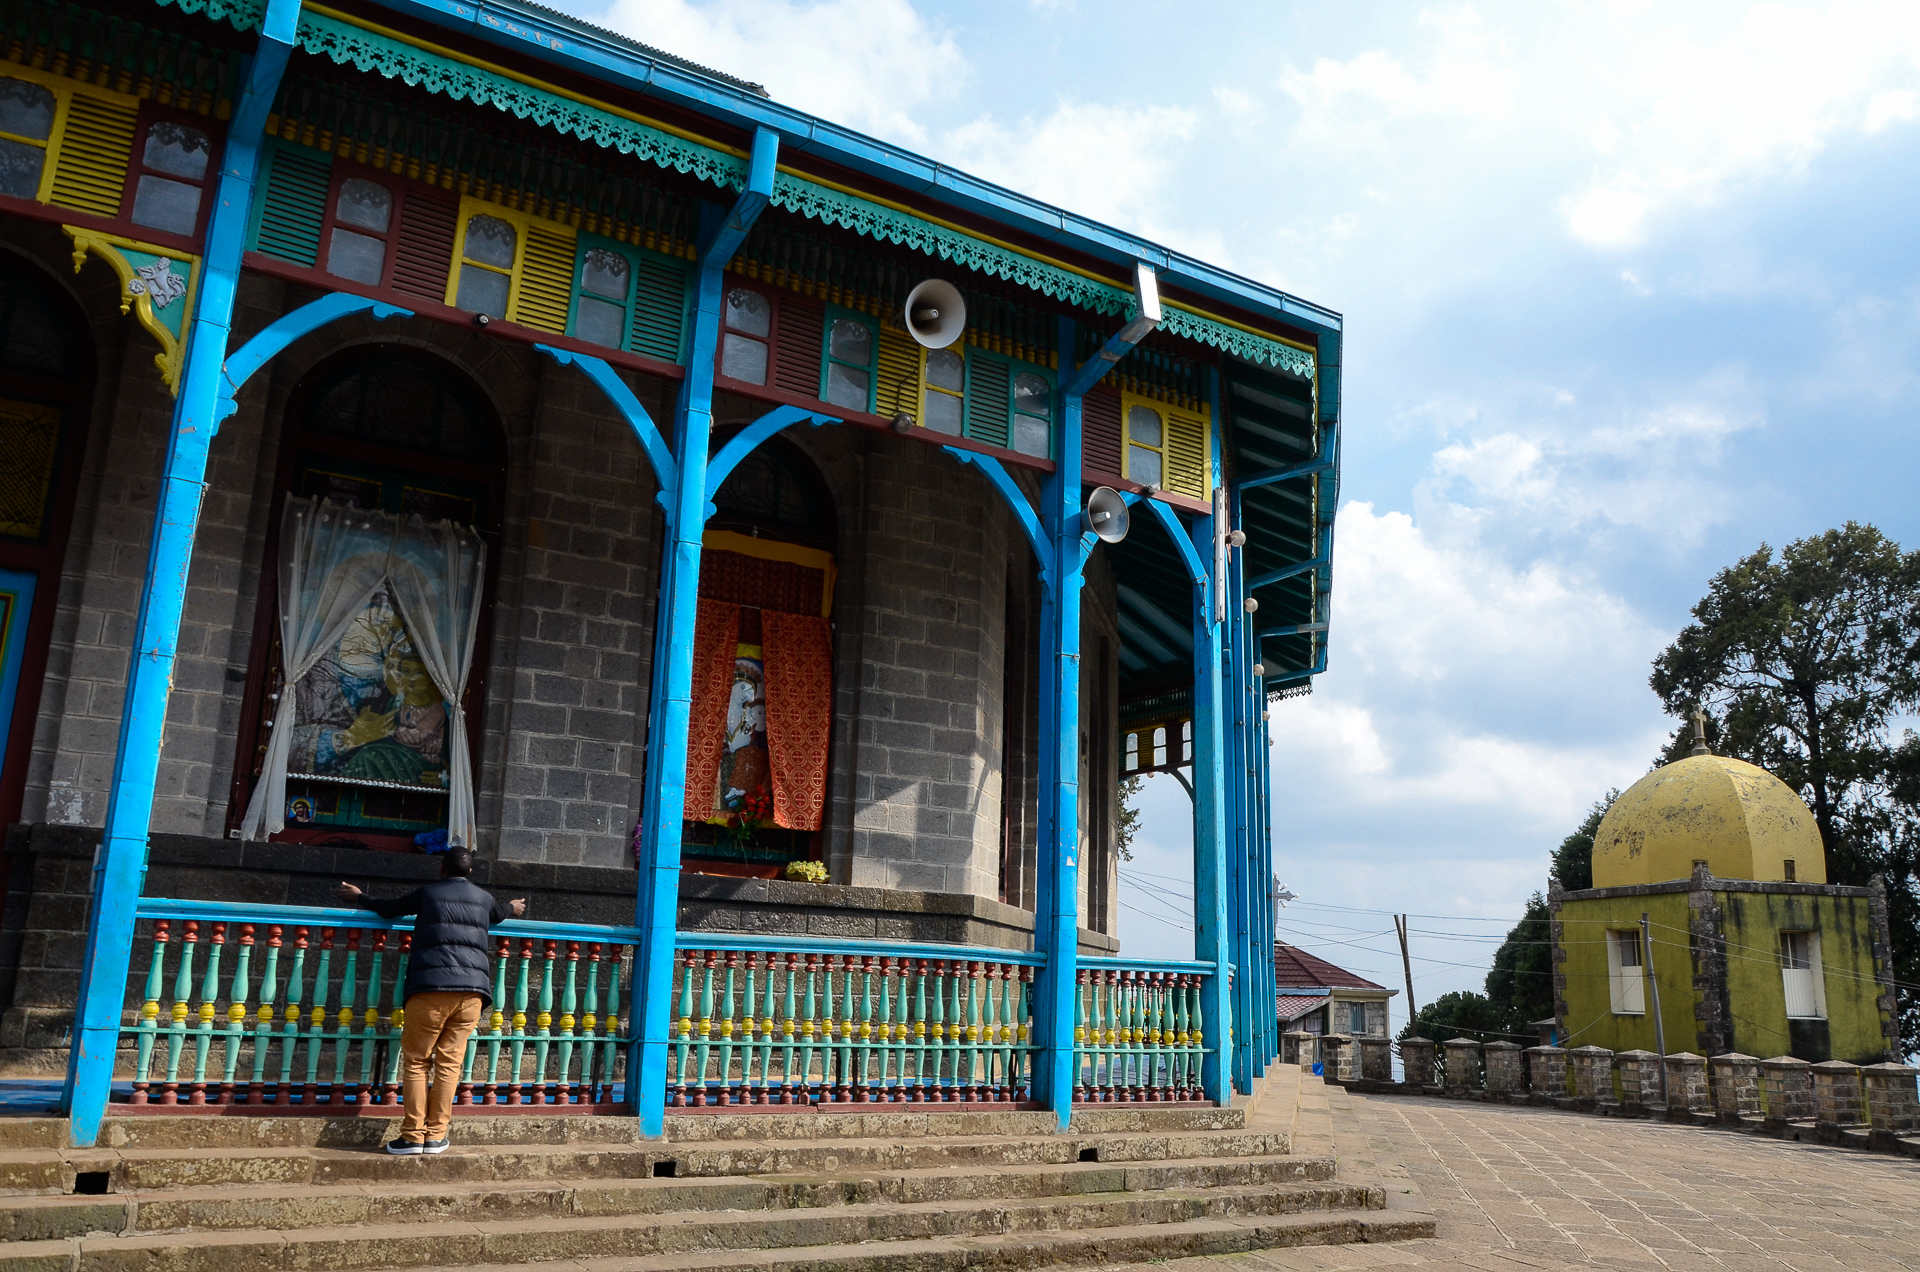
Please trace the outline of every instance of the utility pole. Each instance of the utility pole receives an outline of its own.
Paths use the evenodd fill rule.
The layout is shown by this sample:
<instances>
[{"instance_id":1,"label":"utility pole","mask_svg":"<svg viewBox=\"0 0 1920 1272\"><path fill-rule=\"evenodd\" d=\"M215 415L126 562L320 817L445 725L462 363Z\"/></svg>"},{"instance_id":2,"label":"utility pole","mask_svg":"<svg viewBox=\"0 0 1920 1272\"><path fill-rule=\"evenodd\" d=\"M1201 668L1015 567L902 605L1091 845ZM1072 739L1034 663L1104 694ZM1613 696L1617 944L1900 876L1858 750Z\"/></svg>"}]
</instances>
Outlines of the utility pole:
<instances>
[{"instance_id":1,"label":"utility pole","mask_svg":"<svg viewBox=\"0 0 1920 1272\"><path fill-rule=\"evenodd\" d=\"M1656 1046L1661 1056L1659 1068L1659 1083L1662 1105L1667 1105L1669 1096L1665 1062L1666 1052L1657 980L1654 974L1653 951L1648 912L1643 912L1641 920L1643 943L1643 961L1645 978L1649 987L1655 1030Z\"/></svg>"},{"instance_id":2,"label":"utility pole","mask_svg":"<svg viewBox=\"0 0 1920 1272\"><path fill-rule=\"evenodd\" d=\"M1394 916L1395 929L1398 937L1402 955L1407 994L1407 1002L1410 1025L1417 1017L1417 1006L1415 1002L1408 941L1408 929L1407 916L1403 914Z\"/></svg>"}]
</instances>

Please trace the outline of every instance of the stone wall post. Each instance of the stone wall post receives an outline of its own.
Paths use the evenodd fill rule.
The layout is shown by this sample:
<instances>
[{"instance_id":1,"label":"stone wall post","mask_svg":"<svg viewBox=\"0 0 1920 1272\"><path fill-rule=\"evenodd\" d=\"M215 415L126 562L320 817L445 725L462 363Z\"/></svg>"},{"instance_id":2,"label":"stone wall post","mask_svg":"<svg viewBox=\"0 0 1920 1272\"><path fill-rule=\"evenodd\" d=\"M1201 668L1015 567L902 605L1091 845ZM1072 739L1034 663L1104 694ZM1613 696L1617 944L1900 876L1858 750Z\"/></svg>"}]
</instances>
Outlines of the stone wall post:
<instances>
[{"instance_id":1,"label":"stone wall post","mask_svg":"<svg viewBox=\"0 0 1920 1272\"><path fill-rule=\"evenodd\" d=\"M1486 1043L1483 1049L1485 1081L1485 1089L1490 1096L1504 1098L1524 1092L1525 1084L1522 1069L1522 1050L1518 1044L1504 1039Z\"/></svg>"},{"instance_id":2,"label":"stone wall post","mask_svg":"<svg viewBox=\"0 0 1920 1272\"><path fill-rule=\"evenodd\" d=\"M1903 1135L1920 1128L1920 1090L1915 1083L1920 1071L1907 1066L1883 1062L1864 1067L1861 1072L1869 1121L1873 1134Z\"/></svg>"},{"instance_id":3,"label":"stone wall post","mask_svg":"<svg viewBox=\"0 0 1920 1272\"><path fill-rule=\"evenodd\" d=\"M1311 1064L1311 1049L1313 1035L1301 1030L1289 1030L1282 1035L1281 1044L1281 1062L1289 1064Z\"/></svg>"},{"instance_id":4,"label":"stone wall post","mask_svg":"<svg viewBox=\"0 0 1920 1272\"><path fill-rule=\"evenodd\" d=\"M1322 1075L1325 1082L1333 1084L1343 1080L1347 1053L1352 1050L1350 1036L1342 1034L1327 1034L1322 1037L1320 1053L1323 1067Z\"/></svg>"},{"instance_id":5,"label":"stone wall post","mask_svg":"<svg viewBox=\"0 0 1920 1272\"><path fill-rule=\"evenodd\" d=\"M1423 1038L1410 1038L1400 1041L1399 1046L1403 1067L1404 1082L1417 1091L1435 1085L1435 1059L1436 1045L1433 1041Z\"/></svg>"},{"instance_id":6,"label":"stone wall post","mask_svg":"<svg viewBox=\"0 0 1920 1272\"><path fill-rule=\"evenodd\" d=\"M1717 1118L1722 1122L1732 1122L1760 1114L1759 1063L1755 1057L1741 1053L1729 1052L1712 1057L1710 1063L1713 1104Z\"/></svg>"},{"instance_id":7,"label":"stone wall post","mask_svg":"<svg viewBox=\"0 0 1920 1272\"><path fill-rule=\"evenodd\" d=\"M1360 1057L1359 1077L1364 1081L1391 1082L1391 1041L1384 1037L1367 1036L1357 1040Z\"/></svg>"},{"instance_id":8,"label":"stone wall post","mask_svg":"<svg viewBox=\"0 0 1920 1272\"><path fill-rule=\"evenodd\" d=\"M1664 1057L1668 1078L1668 1104L1669 1116L1676 1112L1697 1113L1707 1112L1710 1106L1707 1074L1707 1062L1704 1057L1688 1052L1680 1052Z\"/></svg>"},{"instance_id":9,"label":"stone wall post","mask_svg":"<svg viewBox=\"0 0 1920 1272\"><path fill-rule=\"evenodd\" d=\"M1860 1068L1841 1061L1830 1060L1812 1065L1811 1070L1813 1085L1814 1114L1817 1127L1822 1124L1834 1128L1860 1125L1865 1117L1862 1104Z\"/></svg>"},{"instance_id":10,"label":"stone wall post","mask_svg":"<svg viewBox=\"0 0 1920 1272\"><path fill-rule=\"evenodd\" d=\"M1778 1056L1760 1061L1767 1125L1778 1127L1792 1121L1810 1121L1814 1116L1811 1066L1809 1062L1790 1056Z\"/></svg>"},{"instance_id":11,"label":"stone wall post","mask_svg":"<svg viewBox=\"0 0 1920 1272\"><path fill-rule=\"evenodd\" d=\"M1565 1098L1567 1094L1567 1051L1559 1046L1537 1046L1527 1049L1530 1088L1533 1094L1553 1099Z\"/></svg>"},{"instance_id":12,"label":"stone wall post","mask_svg":"<svg viewBox=\"0 0 1920 1272\"><path fill-rule=\"evenodd\" d=\"M1479 1091L1482 1086L1480 1067L1481 1043L1461 1036L1447 1040L1443 1045L1445 1056L1445 1089L1449 1095L1461 1095Z\"/></svg>"},{"instance_id":13,"label":"stone wall post","mask_svg":"<svg viewBox=\"0 0 1920 1272\"><path fill-rule=\"evenodd\" d=\"M1658 1102L1660 1095L1659 1067L1662 1059L1657 1053L1642 1049L1629 1049L1616 1054L1615 1061L1620 1077L1622 1105L1637 1113Z\"/></svg>"},{"instance_id":14,"label":"stone wall post","mask_svg":"<svg viewBox=\"0 0 1920 1272\"><path fill-rule=\"evenodd\" d=\"M1610 1104L1615 1102L1613 1087L1613 1052L1608 1049L1589 1045L1569 1050L1568 1054L1572 1075L1574 1098L1591 1105Z\"/></svg>"}]
</instances>

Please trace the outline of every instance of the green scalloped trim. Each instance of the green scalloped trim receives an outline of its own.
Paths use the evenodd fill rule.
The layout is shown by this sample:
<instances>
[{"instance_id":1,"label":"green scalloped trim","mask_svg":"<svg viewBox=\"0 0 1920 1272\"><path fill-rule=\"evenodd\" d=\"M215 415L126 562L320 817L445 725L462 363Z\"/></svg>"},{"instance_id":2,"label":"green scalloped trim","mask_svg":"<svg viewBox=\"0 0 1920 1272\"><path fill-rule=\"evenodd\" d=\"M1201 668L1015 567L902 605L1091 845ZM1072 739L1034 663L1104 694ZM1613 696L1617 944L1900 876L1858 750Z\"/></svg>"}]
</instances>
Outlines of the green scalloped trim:
<instances>
[{"instance_id":1,"label":"green scalloped trim","mask_svg":"<svg viewBox=\"0 0 1920 1272\"><path fill-rule=\"evenodd\" d=\"M241 31L254 31L260 28L264 20L265 0L156 0L162 6L172 5L187 14L205 13L211 19L226 21Z\"/></svg>"},{"instance_id":2,"label":"green scalloped trim","mask_svg":"<svg viewBox=\"0 0 1920 1272\"><path fill-rule=\"evenodd\" d=\"M306 52L457 100L493 106L517 117L724 187L741 188L746 177L743 160L601 109L418 48L395 39L315 13L302 12L297 42Z\"/></svg>"},{"instance_id":3,"label":"green scalloped trim","mask_svg":"<svg viewBox=\"0 0 1920 1272\"><path fill-rule=\"evenodd\" d=\"M741 159L649 126L324 15L302 11L297 42L306 52L457 100L493 106L521 118L729 189L744 188L746 164ZM1016 283L1068 304L1108 316L1132 314L1133 298L1129 291L788 173L778 173L771 202L783 209L881 241L906 246L965 268ZM1245 359L1309 378L1315 373L1313 353L1167 305L1162 329ZM264 15L264 0L156 0L160 4L226 21L243 30L258 29Z\"/></svg>"}]
</instances>

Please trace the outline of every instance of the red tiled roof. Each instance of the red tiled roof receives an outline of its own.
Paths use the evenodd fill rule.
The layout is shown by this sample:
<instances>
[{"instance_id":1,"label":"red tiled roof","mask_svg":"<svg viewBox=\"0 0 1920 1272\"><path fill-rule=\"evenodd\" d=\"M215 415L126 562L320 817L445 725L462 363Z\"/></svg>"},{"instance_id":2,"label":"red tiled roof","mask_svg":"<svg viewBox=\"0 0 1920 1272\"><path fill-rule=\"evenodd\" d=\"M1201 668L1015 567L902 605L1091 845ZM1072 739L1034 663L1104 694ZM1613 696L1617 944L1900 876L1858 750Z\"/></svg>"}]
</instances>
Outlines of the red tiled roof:
<instances>
[{"instance_id":1,"label":"red tiled roof","mask_svg":"<svg viewBox=\"0 0 1920 1272\"><path fill-rule=\"evenodd\" d=\"M1292 987L1317 987L1382 990L1386 988L1285 943L1276 941L1274 954L1275 988L1282 991Z\"/></svg>"},{"instance_id":2,"label":"red tiled roof","mask_svg":"<svg viewBox=\"0 0 1920 1272\"><path fill-rule=\"evenodd\" d=\"M1329 1002L1329 996L1290 996L1285 994L1276 997L1276 1003L1278 1019L1284 1023L1292 1023L1313 1010Z\"/></svg>"}]
</instances>

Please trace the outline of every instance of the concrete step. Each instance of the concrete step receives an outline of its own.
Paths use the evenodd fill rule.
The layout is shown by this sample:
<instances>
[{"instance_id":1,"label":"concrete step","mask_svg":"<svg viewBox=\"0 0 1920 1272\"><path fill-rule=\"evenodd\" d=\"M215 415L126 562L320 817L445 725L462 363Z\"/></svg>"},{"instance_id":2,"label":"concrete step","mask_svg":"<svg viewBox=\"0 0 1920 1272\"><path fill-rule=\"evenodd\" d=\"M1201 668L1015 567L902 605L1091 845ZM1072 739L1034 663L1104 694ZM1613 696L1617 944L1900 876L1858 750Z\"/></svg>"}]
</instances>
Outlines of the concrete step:
<instances>
[{"instance_id":1,"label":"concrete step","mask_svg":"<svg viewBox=\"0 0 1920 1272\"><path fill-rule=\"evenodd\" d=\"M1269 1248L1399 1240L1434 1235L1432 1218L1403 1212L1364 1210L1224 1215L1106 1226L957 1232L881 1241L855 1236L830 1245L717 1248L717 1244L644 1254L630 1247L664 1230L656 1219L613 1225L590 1219L568 1223L412 1224L304 1231L290 1236L260 1232L21 1242L8 1249L8 1268L24 1272L267 1272L277 1269L442 1267L507 1268L538 1260L546 1267L608 1272L991 1272L1229 1254ZM386 1262L363 1262L361 1255L379 1255Z\"/></svg>"},{"instance_id":2,"label":"concrete step","mask_svg":"<svg viewBox=\"0 0 1920 1272\"><path fill-rule=\"evenodd\" d=\"M1044 1110L940 1112L938 1106L885 1104L842 1106L823 1111L787 1113L774 1106L738 1112L718 1111L671 1113L666 1120L666 1137L670 1142L733 1139L893 1138L984 1135L1026 1136L1052 1134L1056 1127L1055 1114ZM1132 1104L1077 1107L1072 1113L1070 1134L1143 1133L1177 1131L1231 1131L1245 1128L1245 1109Z\"/></svg>"},{"instance_id":3,"label":"concrete step","mask_svg":"<svg viewBox=\"0 0 1920 1272\"><path fill-rule=\"evenodd\" d=\"M523 1182L405 1182L175 1189L129 1192L122 1195L0 1198L0 1242L170 1231L288 1230L333 1225L402 1223L418 1219L471 1221L549 1216L662 1214L680 1211L779 1211L878 1203L954 1205L1109 1194L1330 1184L1335 1163L1325 1158L1271 1157L1107 1165L1096 1163L1004 1167L968 1173L943 1168L833 1176L599 1179L574 1183ZM425 1165L425 1159L407 1159L400 1166Z\"/></svg>"},{"instance_id":4,"label":"concrete step","mask_svg":"<svg viewBox=\"0 0 1920 1272\"><path fill-rule=\"evenodd\" d=\"M357 1269L459 1265L473 1262L526 1263L565 1258L621 1258L834 1246L866 1246L908 1242L1178 1226L1202 1220L1246 1220L1296 1214L1381 1210L1385 1203L1379 1188L1333 1183L1302 1183L1262 1187L1095 1194L1069 1198L1026 1198L955 1206L952 1202L872 1203L778 1211L680 1211L658 1214L540 1216L327 1225L280 1231L258 1228L229 1233L200 1232L81 1238L79 1265L82 1269L153 1269L173 1266L253 1272L314 1268Z\"/></svg>"},{"instance_id":5,"label":"concrete step","mask_svg":"<svg viewBox=\"0 0 1920 1272\"><path fill-rule=\"evenodd\" d=\"M378 1141L354 1148L280 1147L131 1148L0 1153L0 1193L40 1194L73 1192L76 1175L106 1173L111 1193L145 1189L391 1181L592 1179L646 1179L665 1172L677 1177L825 1174L855 1170L969 1169L1091 1161L1106 1163L1283 1156L1288 1148L1286 1135L1243 1131L1177 1131L1155 1134L984 1136L884 1140L722 1140L636 1146L534 1143L468 1143L463 1125L455 1124L456 1150L434 1157L391 1158L378 1151Z\"/></svg>"}]
</instances>

